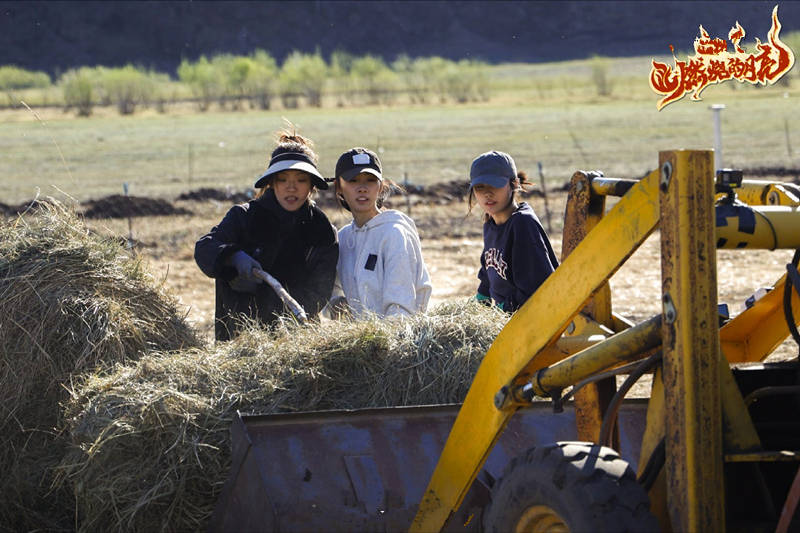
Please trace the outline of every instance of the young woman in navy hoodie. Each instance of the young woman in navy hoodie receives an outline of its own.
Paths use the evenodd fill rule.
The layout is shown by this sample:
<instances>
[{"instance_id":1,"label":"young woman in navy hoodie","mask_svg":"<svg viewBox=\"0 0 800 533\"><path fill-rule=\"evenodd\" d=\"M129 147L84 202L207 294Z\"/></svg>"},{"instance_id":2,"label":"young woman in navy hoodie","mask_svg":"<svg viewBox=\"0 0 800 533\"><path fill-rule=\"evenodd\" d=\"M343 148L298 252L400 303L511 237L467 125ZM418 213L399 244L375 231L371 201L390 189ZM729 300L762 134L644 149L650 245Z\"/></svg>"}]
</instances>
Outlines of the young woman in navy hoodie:
<instances>
[{"instance_id":1,"label":"young woman in navy hoodie","mask_svg":"<svg viewBox=\"0 0 800 533\"><path fill-rule=\"evenodd\" d=\"M547 236L533 209L525 202L518 203L515 194L528 184L525 174L517 171L515 163L510 155L497 151L490 151L475 158L471 165L468 204L470 213L476 202L485 212L483 231L484 245L478 277L480 281L476 298L483 303L493 303L504 311L512 313L522 306L533 293L558 266L558 261Z\"/></svg>"}]
</instances>

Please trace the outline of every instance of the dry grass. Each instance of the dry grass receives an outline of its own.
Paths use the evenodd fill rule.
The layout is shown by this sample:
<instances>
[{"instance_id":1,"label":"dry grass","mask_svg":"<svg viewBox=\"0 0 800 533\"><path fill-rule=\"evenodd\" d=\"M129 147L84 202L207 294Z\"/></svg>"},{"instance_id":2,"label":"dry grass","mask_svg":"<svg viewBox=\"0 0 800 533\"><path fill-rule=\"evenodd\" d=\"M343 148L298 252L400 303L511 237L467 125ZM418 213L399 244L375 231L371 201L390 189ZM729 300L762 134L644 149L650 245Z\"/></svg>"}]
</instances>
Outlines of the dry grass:
<instances>
[{"instance_id":1,"label":"dry grass","mask_svg":"<svg viewBox=\"0 0 800 533\"><path fill-rule=\"evenodd\" d=\"M472 303L441 305L430 313L403 320L325 321L303 327L286 322L272 331L250 328L235 340L207 349L152 354L107 376L91 375L84 386L75 390L67 408L74 448L64 461L62 481L72 486L78 507L80 530L194 530L206 528L213 506L227 475L230 459L229 424L236 410L266 413L459 402L464 398L480 360L508 318L500 312Z\"/></svg>"},{"instance_id":2,"label":"dry grass","mask_svg":"<svg viewBox=\"0 0 800 533\"><path fill-rule=\"evenodd\" d=\"M0 523L15 529L31 527L59 527L50 520L48 508L57 508L61 494L47 494L51 476L50 468L59 462L63 449L59 403L67 396L63 387L86 372L97 371L137 358L154 347L169 350L199 345L198 337L185 321L176 304L144 270L140 261L131 259L117 241L92 235L75 215L60 205L44 203L26 216L0 224L0 298L4 305L0 321L0 466L4 474L0 483Z\"/></svg>"}]
</instances>

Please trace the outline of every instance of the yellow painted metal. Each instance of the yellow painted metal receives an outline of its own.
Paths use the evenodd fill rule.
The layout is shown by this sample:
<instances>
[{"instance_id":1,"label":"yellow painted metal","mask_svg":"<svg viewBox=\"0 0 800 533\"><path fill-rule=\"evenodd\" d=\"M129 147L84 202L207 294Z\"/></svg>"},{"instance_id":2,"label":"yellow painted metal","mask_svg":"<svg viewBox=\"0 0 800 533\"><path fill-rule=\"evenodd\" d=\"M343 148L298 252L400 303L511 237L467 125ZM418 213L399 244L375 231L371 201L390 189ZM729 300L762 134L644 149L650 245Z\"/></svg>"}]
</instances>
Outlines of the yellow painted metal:
<instances>
[{"instance_id":1,"label":"yellow painted metal","mask_svg":"<svg viewBox=\"0 0 800 533\"><path fill-rule=\"evenodd\" d=\"M750 452L760 449L761 444L738 387L735 382L727 360L720 353L719 364L723 425L723 438L725 452ZM641 475L651 455L665 435L665 421L664 388L660 366L653 374L650 398L648 402L647 419L640 450L640 457L637 475ZM664 507L667 502L660 503L656 501L666 497L662 487L661 492L651 494L651 504L657 507Z\"/></svg>"},{"instance_id":2,"label":"yellow painted metal","mask_svg":"<svg viewBox=\"0 0 800 533\"><path fill-rule=\"evenodd\" d=\"M619 197L624 195L636 182L636 180L629 180L603 177L599 177L591 180L591 190L593 194L604 196L615 196Z\"/></svg>"},{"instance_id":3,"label":"yellow painted metal","mask_svg":"<svg viewBox=\"0 0 800 533\"><path fill-rule=\"evenodd\" d=\"M536 396L547 397L550 392L564 389L597 373L621 363L638 359L661 343L661 316L658 315L632 328L628 329L546 368L539 370L530 382Z\"/></svg>"},{"instance_id":4,"label":"yellow painted metal","mask_svg":"<svg viewBox=\"0 0 800 533\"><path fill-rule=\"evenodd\" d=\"M780 451L770 451L746 453L739 453L725 454L724 458L725 462L796 462L800 461L800 451L778 450Z\"/></svg>"},{"instance_id":5,"label":"yellow painted metal","mask_svg":"<svg viewBox=\"0 0 800 533\"><path fill-rule=\"evenodd\" d=\"M556 346L560 352L564 354L559 360L581 351L591 346L593 346L606 339L611 335L597 334L592 334L586 335L563 336L556 342Z\"/></svg>"},{"instance_id":6,"label":"yellow painted metal","mask_svg":"<svg viewBox=\"0 0 800 533\"><path fill-rule=\"evenodd\" d=\"M641 476L655 449L664 438L665 434L665 415L663 373L660 366L655 369L653 374L650 398L648 402L645 429L641 444L637 476ZM656 516L661 530L667 532L672 530L667 506L666 483L666 471L662 468L655 482L649 490L650 510Z\"/></svg>"},{"instance_id":7,"label":"yellow painted metal","mask_svg":"<svg viewBox=\"0 0 800 533\"><path fill-rule=\"evenodd\" d=\"M564 519L554 510L548 506L540 505L536 505L528 508L523 512L514 528L513 533L569 533L569 529Z\"/></svg>"},{"instance_id":8,"label":"yellow painted metal","mask_svg":"<svg viewBox=\"0 0 800 533\"><path fill-rule=\"evenodd\" d=\"M541 350L536 355L537 360L541 366L548 366L562 360L567 357L606 339L614 334L614 332L581 313L574 317L561 337Z\"/></svg>"},{"instance_id":9,"label":"yellow painted metal","mask_svg":"<svg viewBox=\"0 0 800 533\"><path fill-rule=\"evenodd\" d=\"M717 361L719 353L714 215L713 151L680 151L659 153L659 164L663 170L661 202L661 227L662 279L664 314L662 343L666 418L666 461L667 501L672 526L679 531L725 531L725 522L720 387Z\"/></svg>"},{"instance_id":10,"label":"yellow painted metal","mask_svg":"<svg viewBox=\"0 0 800 533\"><path fill-rule=\"evenodd\" d=\"M604 216L606 204L604 195L611 194L621 196L620 192L629 190L636 182L623 183L619 180L607 179L597 172L585 172L579 171L574 174L571 180L566 209L562 242L562 261L567 257ZM616 380L612 377L583 386L574 396L574 403L577 439L581 441L596 442L599 438L603 417L616 390ZM607 282L598 288L581 312L607 327L613 327L610 286ZM619 443L617 425L612 436L612 446L618 448ZM601 184L608 185L602 188Z\"/></svg>"},{"instance_id":11,"label":"yellow painted metal","mask_svg":"<svg viewBox=\"0 0 800 533\"><path fill-rule=\"evenodd\" d=\"M744 206L738 209L743 210L753 217L752 226L752 231L739 231L740 224L737 216L726 217L727 225L717 227L716 231L718 248L734 249L795 249L800 247L800 232L796 230L800 225L800 207L778 206L760 206L750 207ZM725 208L721 205L718 209Z\"/></svg>"},{"instance_id":12,"label":"yellow painted metal","mask_svg":"<svg viewBox=\"0 0 800 533\"><path fill-rule=\"evenodd\" d=\"M800 188L796 185L789 183L785 183L760 180L743 180L741 188L734 189L738 200L750 205L774 205L795 206L800 205ZM725 194L720 194L717 198L721 198Z\"/></svg>"},{"instance_id":13,"label":"yellow painted metal","mask_svg":"<svg viewBox=\"0 0 800 533\"><path fill-rule=\"evenodd\" d=\"M800 187L794 184L783 183L781 184L771 184L766 193L766 204L769 205L795 206L800 205Z\"/></svg>"},{"instance_id":14,"label":"yellow painted metal","mask_svg":"<svg viewBox=\"0 0 800 533\"><path fill-rule=\"evenodd\" d=\"M411 531L439 531L461 502L496 440L516 409L499 410L494 407L494 395L522 373L528 375L541 367L536 354L562 333L570 321L597 288L601 286L638 247L654 229L658 220L658 186L659 174L656 170L629 191L597 225L521 308L512 317L487 352L476 374L454 424L411 527Z\"/></svg>"},{"instance_id":15,"label":"yellow painted metal","mask_svg":"<svg viewBox=\"0 0 800 533\"><path fill-rule=\"evenodd\" d=\"M665 435L665 414L664 397L663 372L660 366L655 369L653 374L650 397L647 408L646 423L645 430L642 439L640 451L640 457L637 475L641 475L651 455Z\"/></svg>"},{"instance_id":16,"label":"yellow painted metal","mask_svg":"<svg viewBox=\"0 0 800 533\"><path fill-rule=\"evenodd\" d=\"M635 325L632 321L622 316L612 312L612 323L613 325L611 329L615 332L620 332L631 327Z\"/></svg>"},{"instance_id":17,"label":"yellow painted metal","mask_svg":"<svg viewBox=\"0 0 800 533\"><path fill-rule=\"evenodd\" d=\"M785 274L765 296L755 301L754 305L747 309L725 324L720 330L720 340L723 353L729 362L733 363L762 361L778 347L790 334L784 315L783 306L783 296L786 280ZM796 320L800 325L800 299L795 291L791 290L791 300Z\"/></svg>"},{"instance_id":18,"label":"yellow painted metal","mask_svg":"<svg viewBox=\"0 0 800 533\"><path fill-rule=\"evenodd\" d=\"M726 453L735 452L749 452L761 449L761 443L751 417L746 406L740 390L734 378L727 360L720 351L718 361L722 417L723 447Z\"/></svg>"}]
</instances>

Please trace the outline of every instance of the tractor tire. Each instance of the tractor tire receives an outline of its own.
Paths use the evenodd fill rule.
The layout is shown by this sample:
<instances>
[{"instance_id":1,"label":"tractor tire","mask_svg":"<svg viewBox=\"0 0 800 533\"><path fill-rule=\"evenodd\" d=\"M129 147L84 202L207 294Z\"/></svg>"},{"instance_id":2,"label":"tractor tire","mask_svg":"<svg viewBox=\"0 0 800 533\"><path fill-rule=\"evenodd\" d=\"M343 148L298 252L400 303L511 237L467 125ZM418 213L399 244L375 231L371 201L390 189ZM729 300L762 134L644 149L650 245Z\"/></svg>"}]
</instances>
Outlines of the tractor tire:
<instances>
[{"instance_id":1,"label":"tractor tire","mask_svg":"<svg viewBox=\"0 0 800 533\"><path fill-rule=\"evenodd\" d=\"M658 522L650 511L648 495L643 487L637 483L634 471L614 450L590 443L580 442L561 442L529 449L526 453L512 460L492 490L491 499L483 514L484 531L501 533L544 532L570 532L575 533L608 531L619 532L659 531Z\"/></svg>"}]
</instances>

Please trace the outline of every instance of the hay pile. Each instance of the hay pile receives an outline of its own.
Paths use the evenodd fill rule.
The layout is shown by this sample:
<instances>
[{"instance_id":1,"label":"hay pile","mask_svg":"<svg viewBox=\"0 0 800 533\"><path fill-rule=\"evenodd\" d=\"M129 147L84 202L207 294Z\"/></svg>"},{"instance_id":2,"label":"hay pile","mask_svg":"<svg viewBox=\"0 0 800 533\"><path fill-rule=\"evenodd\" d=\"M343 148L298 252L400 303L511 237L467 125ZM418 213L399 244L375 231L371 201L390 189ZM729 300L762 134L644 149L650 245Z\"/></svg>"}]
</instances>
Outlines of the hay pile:
<instances>
[{"instance_id":1,"label":"hay pile","mask_svg":"<svg viewBox=\"0 0 800 533\"><path fill-rule=\"evenodd\" d=\"M62 482L74 488L80 530L204 530L230 467L229 424L236 410L264 413L459 402L465 395L482 357L504 324L507 316L475 303L442 305L429 314L402 321L375 321L327 322L305 326L286 325L270 332L251 328L235 340L211 348L149 355L106 376L90 376L66 406L75 447L64 461Z\"/></svg>"},{"instance_id":2,"label":"hay pile","mask_svg":"<svg viewBox=\"0 0 800 533\"><path fill-rule=\"evenodd\" d=\"M69 395L65 392L85 372L100 372L116 363L134 360L151 349L171 350L200 345L197 336L184 320L176 305L144 270L140 262L130 259L116 241L92 235L74 214L56 203L43 203L35 213L0 223L0 300L3 304L0 323L0 473L0 529L62 528L74 527L72 496L59 491L51 492L52 468L61 461L67 441L61 433L60 404Z\"/></svg>"}]
</instances>

